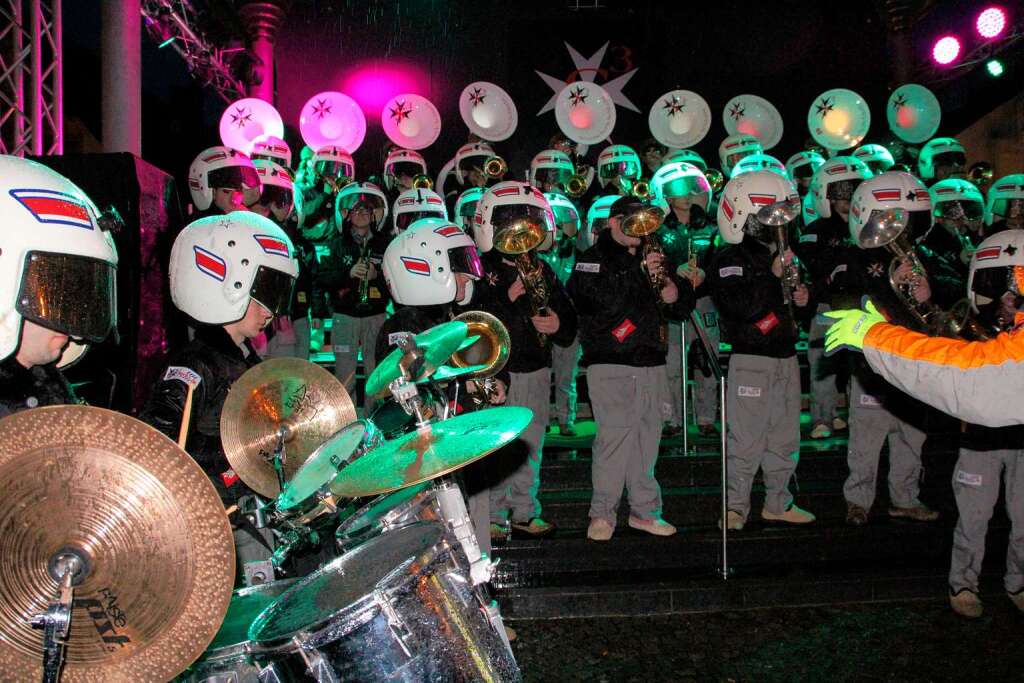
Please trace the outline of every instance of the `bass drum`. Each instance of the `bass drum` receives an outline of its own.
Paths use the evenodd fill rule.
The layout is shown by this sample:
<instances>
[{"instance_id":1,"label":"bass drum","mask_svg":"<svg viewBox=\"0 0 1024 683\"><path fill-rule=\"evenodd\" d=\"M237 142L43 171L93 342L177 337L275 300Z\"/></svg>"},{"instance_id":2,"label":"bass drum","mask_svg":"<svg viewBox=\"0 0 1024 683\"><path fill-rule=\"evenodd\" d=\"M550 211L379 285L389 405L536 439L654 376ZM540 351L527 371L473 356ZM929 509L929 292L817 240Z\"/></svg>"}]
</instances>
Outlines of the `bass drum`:
<instances>
[{"instance_id":1,"label":"bass drum","mask_svg":"<svg viewBox=\"0 0 1024 683\"><path fill-rule=\"evenodd\" d=\"M283 674L306 675L317 681L369 682L373 681L436 682L521 681L520 673L503 633L500 617L485 610L467 578L467 562L460 546L449 543L440 524L424 521L380 536L339 558L299 582L259 616L249 631L255 659L269 663Z\"/></svg>"}]
</instances>

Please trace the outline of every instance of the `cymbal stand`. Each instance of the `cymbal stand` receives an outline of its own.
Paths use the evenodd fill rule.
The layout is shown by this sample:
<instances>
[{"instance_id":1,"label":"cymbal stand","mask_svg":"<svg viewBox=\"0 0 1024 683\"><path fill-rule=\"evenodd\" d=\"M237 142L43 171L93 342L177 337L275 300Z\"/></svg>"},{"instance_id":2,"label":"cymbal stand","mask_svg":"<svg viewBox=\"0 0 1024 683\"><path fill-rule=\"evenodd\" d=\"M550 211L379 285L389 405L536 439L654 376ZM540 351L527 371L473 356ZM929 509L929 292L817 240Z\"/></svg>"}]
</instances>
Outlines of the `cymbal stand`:
<instances>
[{"instance_id":1,"label":"cymbal stand","mask_svg":"<svg viewBox=\"0 0 1024 683\"><path fill-rule=\"evenodd\" d=\"M48 605L45 613L33 617L29 622L32 627L43 630L44 645L43 658L43 683L56 683L60 680L61 672L64 662L65 648L70 629L74 591L73 586L82 581L85 564L81 557L72 551L65 551L50 561L50 574L58 581L58 588L55 600Z\"/></svg>"},{"instance_id":2,"label":"cymbal stand","mask_svg":"<svg viewBox=\"0 0 1024 683\"><path fill-rule=\"evenodd\" d=\"M415 415L417 429L422 430L429 426L432 413L425 405L417 387L415 381L425 361L424 352L416 345L412 335L403 335L396 343L403 350L404 354L399 364L403 375L389 383L389 389L394 398L408 415Z\"/></svg>"}]
</instances>

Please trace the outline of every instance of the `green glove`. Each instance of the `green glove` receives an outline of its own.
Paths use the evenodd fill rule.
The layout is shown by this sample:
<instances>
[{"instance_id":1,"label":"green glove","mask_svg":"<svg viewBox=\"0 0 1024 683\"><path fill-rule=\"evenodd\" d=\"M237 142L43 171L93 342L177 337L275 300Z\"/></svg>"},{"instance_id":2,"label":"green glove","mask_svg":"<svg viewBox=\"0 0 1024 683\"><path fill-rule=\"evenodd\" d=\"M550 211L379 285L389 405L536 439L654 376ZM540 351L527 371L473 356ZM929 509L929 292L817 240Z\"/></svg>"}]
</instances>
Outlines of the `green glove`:
<instances>
[{"instance_id":1,"label":"green glove","mask_svg":"<svg viewBox=\"0 0 1024 683\"><path fill-rule=\"evenodd\" d=\"M885 322L885 318L879 313L872 302L868 299L864 310L858 309L832 311L824 312L824 316L835 320L828 329L826 333L825 346L826 354L832 354L844 348L858 351L862 349L865 336L874 324Z\"/></svg>"}]
</instances>

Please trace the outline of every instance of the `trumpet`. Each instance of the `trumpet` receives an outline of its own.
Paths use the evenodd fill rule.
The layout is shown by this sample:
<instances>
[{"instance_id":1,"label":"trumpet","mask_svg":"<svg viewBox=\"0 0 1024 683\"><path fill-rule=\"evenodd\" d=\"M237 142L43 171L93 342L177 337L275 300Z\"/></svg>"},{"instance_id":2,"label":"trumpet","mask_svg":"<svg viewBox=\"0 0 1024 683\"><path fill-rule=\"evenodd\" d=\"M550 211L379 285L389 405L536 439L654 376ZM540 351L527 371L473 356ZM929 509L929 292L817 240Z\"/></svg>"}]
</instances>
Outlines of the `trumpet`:
<instances>
[{"instance_id":1,"label":"trumpet","mask_svg":"<svg viewBox=\"0 0 1024 683\"><path fill-rule=\"evenodd\" d=\"M423 173L414 177L412 183L412 189L422 189L433 190L433 182L431 178Z\"/></svg>"},{"instance_id":2,"label":"trumpet","mask_svg":"<svg viewBox=\"0 0 1024 683\"><path fill-rule=\"evenodd\" d=\"M565 194L571 198L579 198L587 191L587 183L585 175L575 174L565 184L564 188Z\"/></svg>"},{"instance_id":3,"label":"trumpet","mask_svg":"<svg viewBox=\"0 0 1024 683\"><path fill-rule=\"evenodd\" d=\"M478 340L468 347L455 352L448 361L453 367L462 368L478 365L485 366L463 377L473 380L477 388L474 402L479 405L490 404L495 388L495 376L504 368L509 356L511 344L510 336L506 327L500 320L491 314L483 311L467 311L452 319L467 323L467 336L479 336Z\"/></svg>"},{"instance_id":4,"label":"trumpet","mask_svg":"<svg viewBox=\"0 0 1024 683\"><path fill-rule=\"evenodd\" d=\"M545 278L542 264L532 251L543 242L545 235L544 228L537 222L527 219L518 219L496 229L494 236L494 248L504 254L512 256L530 303L531 317L546 315L550 293ZM546 346L548 341L546 333L536 332L540 346Z\"/></svg>"},{"instance_id":5,"label":"trumpet","mask_svg":"<svg viewBox=\"0 0 1024 683\"><path fill-rule=\"evenodd\" d=\"M483 164L483 171L486 176L491 179L499 179L505 176L508 171L508 164L501 156L492 156Z\"/></svg>"}]
</instances>

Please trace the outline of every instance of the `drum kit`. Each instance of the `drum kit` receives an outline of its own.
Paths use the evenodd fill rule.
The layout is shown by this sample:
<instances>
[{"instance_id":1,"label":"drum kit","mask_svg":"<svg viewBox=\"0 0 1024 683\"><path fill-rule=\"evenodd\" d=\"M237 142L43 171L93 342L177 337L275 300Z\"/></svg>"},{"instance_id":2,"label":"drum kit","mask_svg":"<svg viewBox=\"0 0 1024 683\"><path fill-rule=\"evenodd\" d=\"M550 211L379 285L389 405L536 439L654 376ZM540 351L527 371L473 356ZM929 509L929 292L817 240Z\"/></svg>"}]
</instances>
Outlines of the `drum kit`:
<instances>
[{"instance_id":1,"label":"drum kit","mask_svg":"<svg viewBox=\"0 0 1024 683\"><path fill-rule=\"evenodd\" d=\"M463 467L514 440L533 419L529 408L495 407L455 416L435 396L440 378L470 374L482 366L455 367L445 362L477 341L466 322L452 321L417 335L405 334L368 380L411 418L406 432L386 437L370 419L358 420L345 388L328 371L298 359L271 359L253 367L233 384L221 414L222 446L234 473L257 494L253 509L226 510L204 471L172 441L135 418L85 405L38 408L0 419L0 487L0 556L4 565L0 593L0 670L4 679L58 681L147 680L254 683L294 681L517 681L521 678L496 604L486 592L495 564L479 548L458 476ZM273 579L232 592L236 568L230 515L273 533L276 547L271 562L282 576L294 554L312 547L328 560L306 576Z\"/></svg>"}]
</instances>

